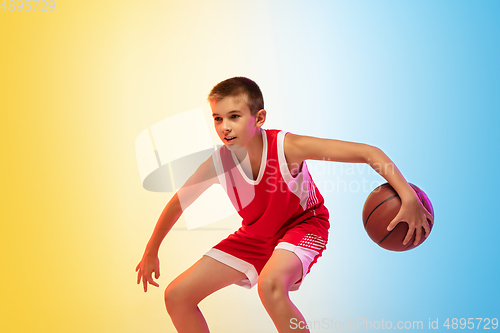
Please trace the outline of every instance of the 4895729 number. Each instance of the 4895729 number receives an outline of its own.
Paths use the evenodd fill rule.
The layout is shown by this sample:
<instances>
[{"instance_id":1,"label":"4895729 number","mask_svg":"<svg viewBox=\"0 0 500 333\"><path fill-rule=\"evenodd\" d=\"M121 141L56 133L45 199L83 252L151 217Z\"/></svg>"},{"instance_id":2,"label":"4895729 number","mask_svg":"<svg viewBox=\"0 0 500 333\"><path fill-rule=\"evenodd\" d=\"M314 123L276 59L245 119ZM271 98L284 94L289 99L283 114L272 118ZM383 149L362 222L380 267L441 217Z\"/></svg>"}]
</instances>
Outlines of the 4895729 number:
<instances>
[{"instance_id":1,"label":"4895729 number","mask_svg":"<svg viewBox=\"0 0 500 333\"><path fill-rule=\"evenodd\" d=\"M498 329L498 318L491 318L493 319L487 318L452 318L450 322L450 318L447 318L443 325L445 327L448 329L467 329Z\"/></svg>"},{"instance_id":2,"label":"4895729 number","mask_svg":"<svg viewBox=\"0 0 500 333\"><path fill-rule=\"evenodd\" d=\"M0 9L12 11L31 11L33 7L33 11L47 11L55 11L55 1L53 0L48 1L44 0L9 0L11 1L4 0L1 5ZM37 7L40 3L40 8ZM45 8L48 7L48 10Z\"/></svg>"}]
</instances>

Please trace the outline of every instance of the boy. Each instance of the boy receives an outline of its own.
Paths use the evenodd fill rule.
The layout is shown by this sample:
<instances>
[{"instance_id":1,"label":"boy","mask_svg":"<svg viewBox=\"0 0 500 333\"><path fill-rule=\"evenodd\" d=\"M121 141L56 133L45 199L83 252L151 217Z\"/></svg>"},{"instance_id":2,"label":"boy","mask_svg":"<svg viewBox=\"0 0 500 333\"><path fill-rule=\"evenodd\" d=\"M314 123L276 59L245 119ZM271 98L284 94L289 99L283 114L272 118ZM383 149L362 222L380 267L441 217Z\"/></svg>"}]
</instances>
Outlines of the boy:
<instances>
[{"instance_id":1,"label":"boy","mask_svg":"<svg viewBox=\"0 0 500 333\"><path fill-rule=\"evenodd\" d=\"M265 308L279 332L309 332L307 328L290 324L306 320L288 297L288 292L297 289L326 246L329 226L328 213L322 197L310 176L305 163L307 159L369 164L391 184L401 197L402 205L398 214L389 225L388 230L393 229L402 220L410 225L404 243L408 242L416 231L415 245L419 243L424 229L426 238L429 232L428 218L433 224L433 219L429 212L423 207L412 189L389 158L378 148L363 144L302 136L275 130L265 130L261 128L266 118L262 94L256 83L244 77L234 77L221 82L214 87L208 97L213 114L215 129L224 145L202 164L167 204L158 221L138 268L138 284L142 280L145 292L148 283L158 287L152 276L159 277L158 249L163 239L185 209L202 193L214 183L220 183L243 219L242 227L215 246L192 266L169 284L165 291L166 308L178 332L209 332L207 324L197 305L205 296L234 283L251 289L258 281L258 293Z\"/></svg>"}]
</instances>

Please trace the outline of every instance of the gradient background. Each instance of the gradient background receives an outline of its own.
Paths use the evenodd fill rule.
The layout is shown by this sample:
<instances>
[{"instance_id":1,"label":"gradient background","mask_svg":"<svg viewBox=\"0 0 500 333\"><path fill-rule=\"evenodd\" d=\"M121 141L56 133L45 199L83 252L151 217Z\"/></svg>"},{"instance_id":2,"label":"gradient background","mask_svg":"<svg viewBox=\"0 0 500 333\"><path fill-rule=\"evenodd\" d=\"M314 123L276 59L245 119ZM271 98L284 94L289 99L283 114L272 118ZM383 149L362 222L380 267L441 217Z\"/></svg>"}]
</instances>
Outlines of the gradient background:
<instances>
[{"instance_id":1,"label":"gradient background","mask_svg":"<svg viewBox=\"0 0 500 333\"><path fill-rule=\"evenodd\" d=\"M331 215L331 237L326 251L293 299L308 320L355 321L359 318L375 321L424 321L439 319L440 330L446 318L500 318L499 285L498 173L500 64L500 2L494 1L146 1L57 1L53 12L0 10L1 210L0 248L2 259L0 294L0 332L175 332L163 305L163 291L167 284L229 232L225 231L175 231L168 235L160 251L161 285L144 294L134 271L157 219L171 194L148 192L141 187L134 148L135 137L143 130L166 117L201 106L209 112L206 96L215 83L232 76L249 76L261 86L268 112L267 128L282 128L294 133L367 143L378 146L390 156L408 180L425 190L434 204L436 222L431 236L423 246L406 253L392 253L376 246L364 233L360 212L368 192L384 179L365 168L322 162L308 163L313 175L324 196ZM200 306L214 332L274 332L274 326L259 301L257 291L231 286L205 299ZM367 189L357 187L363 180L374 185Z\"/></svg>"}]
</instances>

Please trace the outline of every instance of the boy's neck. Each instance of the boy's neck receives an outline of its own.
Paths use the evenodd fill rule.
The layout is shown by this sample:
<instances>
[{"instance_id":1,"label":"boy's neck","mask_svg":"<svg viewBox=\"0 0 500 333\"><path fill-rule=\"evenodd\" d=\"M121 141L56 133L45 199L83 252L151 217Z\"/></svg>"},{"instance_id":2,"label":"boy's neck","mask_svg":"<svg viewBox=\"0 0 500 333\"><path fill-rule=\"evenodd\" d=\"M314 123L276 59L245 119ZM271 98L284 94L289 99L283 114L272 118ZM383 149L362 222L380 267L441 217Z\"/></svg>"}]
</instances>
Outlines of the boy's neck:
<instances>
[{"instance_id":1,"label":"boy's neck","mask_svg":"<svg viewBox=\"0 0 500 333\"><path fill-rule=\"evenodd\" d=\"M239 161L241 161L245 159L247 152L250 161L260 161L262 157L263 144L262 131L264 130L259 127L256 133L248 143L247 147L241 147L244 149L239 149L235 151L235 153Z\"/></svg>"}]
</instances>

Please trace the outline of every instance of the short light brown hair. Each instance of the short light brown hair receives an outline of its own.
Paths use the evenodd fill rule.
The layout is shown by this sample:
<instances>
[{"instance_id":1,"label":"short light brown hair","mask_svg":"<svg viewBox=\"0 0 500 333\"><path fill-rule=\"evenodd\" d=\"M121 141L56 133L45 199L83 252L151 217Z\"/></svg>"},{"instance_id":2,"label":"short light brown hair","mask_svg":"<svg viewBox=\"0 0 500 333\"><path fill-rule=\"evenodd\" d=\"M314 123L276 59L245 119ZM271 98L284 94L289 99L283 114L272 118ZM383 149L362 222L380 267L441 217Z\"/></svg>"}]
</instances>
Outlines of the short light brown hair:
<instances>
[{"instance_id":1,"label":"short light brown hair","mask_svg":"<svg viewBox=\"0 0 500 333\"><path fill-rule=\"evenodd\" d=\"M255 115L259 110L264 109L264 102L262 93L258 85L253 81L245 77L233 77L223 81L214 86L208 96L208 101L216 100L220 100L228 96L238 97L243 99L248 105L252 115Z\"/></svg>"}]
</instances>

